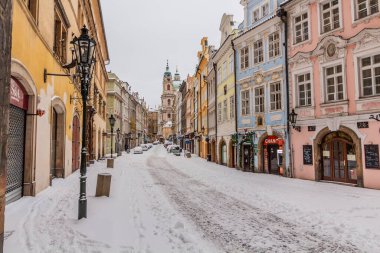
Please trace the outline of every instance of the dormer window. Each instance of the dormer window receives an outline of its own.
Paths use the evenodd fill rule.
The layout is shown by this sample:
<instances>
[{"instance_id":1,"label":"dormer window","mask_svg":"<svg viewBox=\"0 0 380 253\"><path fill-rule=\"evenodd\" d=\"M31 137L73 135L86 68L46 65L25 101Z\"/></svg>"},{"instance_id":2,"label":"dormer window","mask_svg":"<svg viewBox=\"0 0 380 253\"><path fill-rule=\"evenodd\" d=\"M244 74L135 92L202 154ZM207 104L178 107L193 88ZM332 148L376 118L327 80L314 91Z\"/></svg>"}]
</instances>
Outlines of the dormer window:
<instances>
[{"instance_id":1,"label":"dormer window","mask_svg":"<svg viewBox=\"0 0 380 253\"><path fill-rule=\"evenodd\" d=\"M261 10L257 9L253 11L252 23L253 23L257 22L260 18L260 11Z\"/></svg>"},{"instance_id":2,"label":"dormer window","mask_svg":"<svg viewBox=\"0 0 380 253\"><path fill-rule=\"evenodd\" d=\"M267 3L265 4L261 7L262 11L262 17L264 17L268 15L269 13L269 4Z\"/></svg>"}]
</instances>

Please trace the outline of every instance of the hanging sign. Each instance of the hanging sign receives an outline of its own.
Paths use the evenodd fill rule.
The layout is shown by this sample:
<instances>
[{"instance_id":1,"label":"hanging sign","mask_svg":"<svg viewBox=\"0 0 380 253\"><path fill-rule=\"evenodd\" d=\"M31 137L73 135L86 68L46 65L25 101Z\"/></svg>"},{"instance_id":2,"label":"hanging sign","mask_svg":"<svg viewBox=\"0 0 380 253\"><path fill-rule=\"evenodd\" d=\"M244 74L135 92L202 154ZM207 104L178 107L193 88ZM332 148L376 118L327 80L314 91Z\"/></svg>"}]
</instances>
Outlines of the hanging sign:
<instances>
[{"instance_id":1,"label":"hanging sign","mask_svg":"<svg viewBox=\"0 0 380 253\"><path fill-rule=\"evenodd\" d=\"M26 110L28 109L28 96L21 85L13 78L11 78L10 89L10 103L15 106L23 109Z\"/></svg>"}]
</instances>

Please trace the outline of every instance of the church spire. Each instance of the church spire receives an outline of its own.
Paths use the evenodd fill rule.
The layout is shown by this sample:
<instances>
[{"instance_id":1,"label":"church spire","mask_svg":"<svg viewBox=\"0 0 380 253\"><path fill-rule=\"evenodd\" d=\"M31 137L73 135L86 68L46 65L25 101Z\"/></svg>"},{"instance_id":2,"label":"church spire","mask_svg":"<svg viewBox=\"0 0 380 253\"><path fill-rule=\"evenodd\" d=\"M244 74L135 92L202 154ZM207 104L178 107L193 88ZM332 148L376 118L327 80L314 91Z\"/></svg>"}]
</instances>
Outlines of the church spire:
<instances>
[{"instance_id":1,"label":"church spire","mask_svg":"<svg viewBox=\"0 0 380 253\"><path fill-rule=\"evenodd\" d=\"M171 72L170 72L168 60L167 59L166 72L164 74L165 77L170 76L171 76Z\"/></svg>"}]
</instances>

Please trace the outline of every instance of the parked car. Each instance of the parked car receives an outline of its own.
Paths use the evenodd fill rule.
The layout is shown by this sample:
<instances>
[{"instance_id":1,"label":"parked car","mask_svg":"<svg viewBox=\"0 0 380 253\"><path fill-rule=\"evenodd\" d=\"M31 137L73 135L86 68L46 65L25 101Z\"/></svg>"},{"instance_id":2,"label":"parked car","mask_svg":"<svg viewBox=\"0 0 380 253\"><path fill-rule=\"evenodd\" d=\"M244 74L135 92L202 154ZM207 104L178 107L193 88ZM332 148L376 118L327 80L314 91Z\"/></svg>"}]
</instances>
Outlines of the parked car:
<instances>
[{"instance_id":1,"label":"parked car","mask_svg":"<svg viewBox=\"0 0 380 253\"><path fill-rule=\"evenodd\" d=\"M172 153L174 149L181 148L177 145L172 145L168 148L168 152L171 153Z\"/></svg>"},{"instance_id":2,"label":"parked car","mask_svg":"<svg viewBox=\"0 0 380 253\"><path fill-rule=\"evenodd\" d=\"M149 149L153 147L153 145L154 144L150 143L145 144L147 145Z\"/></svg>"},{"instance_id":3,"label":"parked car","mask_svg":"<svg viewBox=\"0 0 380 253\"><path fill-rule=\"evenodd\" d=\"M172 145L168 145L166 148L168 153L169 151L170 153L170 147L171 149Z\"/></svg>"},{"instance_id":4,"label":"parked car","mask_svg":"<svg viewBox=\"0 0 380 253\"><path fill-rule=\"evenodd\" d=\"M149 147L145 144L141 144L140 147L141 147L143 151L148 151L149 149Z\"/></svg>"},{"instance_id":5,"label":"parked car","mask_svg":"<svg viewBox=\"0 0 380 253\"><path fill-rule=\"evenodd\" d=\"M142 147L138 146L139 147L135 147L133 152L135 153L133 154L143 154L143 150Z\"/></svg>"},{"instance_id":6,"label":"parked car","mask_svg":"<svg viewBox=\"0 0 380 253\"><path fill-rule=\"evenodd\" d=\"M171 153L172 153L177 156L180 156L181 152L182 151L180 147L176 145L174 145L171 149Z\"/></svg>"},{"instance_id":7,"label":"parked car","mask_svg":"<svg viewBox=\"0 0 380 253\"><path fill-rule=\"evenodd\" d=\"M169 145L173 145L174 144L170 141L165 141L164 146L166 149Z\"/></svg>"},{"instance_id":8,"label":"parked car","mask_svg":"<svg viewBox=\"0 0 380 253\"><path fill-rule=\"evenodd\" d=\"M158 141L155 141L154 140L153 145L157 145L161 142Z\"/></svg>"}]
</instances>

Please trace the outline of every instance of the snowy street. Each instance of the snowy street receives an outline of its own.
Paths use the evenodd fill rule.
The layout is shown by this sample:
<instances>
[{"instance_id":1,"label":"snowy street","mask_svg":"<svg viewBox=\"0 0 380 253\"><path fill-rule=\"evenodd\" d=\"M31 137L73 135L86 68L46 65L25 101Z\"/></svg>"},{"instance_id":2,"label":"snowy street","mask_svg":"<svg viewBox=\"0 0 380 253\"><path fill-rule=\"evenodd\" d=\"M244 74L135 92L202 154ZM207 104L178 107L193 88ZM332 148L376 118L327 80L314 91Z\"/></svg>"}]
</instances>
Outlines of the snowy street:
<instances>
[{"instance_id":1,"label":"snowy street","mask_svg":"<svg viewBox=\"0 0 380 253\"><path fill-rule=\"evenodd\" d=\"M88 168L87 194L88 198L88 219L77 220L79 185L79 171L64 179L53 180L53 186L34 197L25 197L7 206L5 212L5 252L15 253L30 252L142 252L146 253L191 252L347 252L380 252L380 191L319 182L306 181L263 174L246 173L211 163L195 157L189 159L182 156L178 157L168 153L162 146L155 146L141 155L127 154L115 159L115 169L106 169L106 161L101 161ZM97 174L103 172L112 173L111 197L94 198Z\"/></svg>"}]
</instances>

